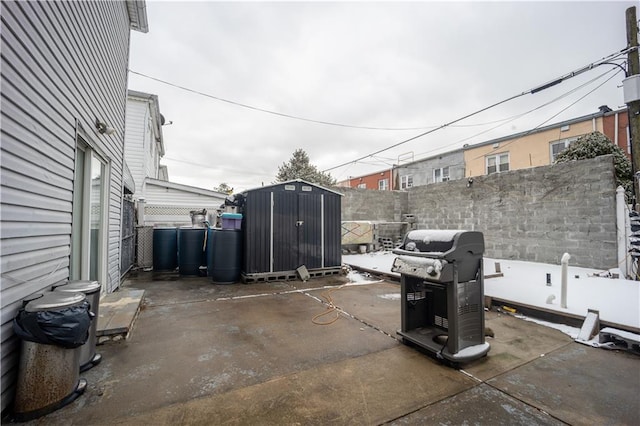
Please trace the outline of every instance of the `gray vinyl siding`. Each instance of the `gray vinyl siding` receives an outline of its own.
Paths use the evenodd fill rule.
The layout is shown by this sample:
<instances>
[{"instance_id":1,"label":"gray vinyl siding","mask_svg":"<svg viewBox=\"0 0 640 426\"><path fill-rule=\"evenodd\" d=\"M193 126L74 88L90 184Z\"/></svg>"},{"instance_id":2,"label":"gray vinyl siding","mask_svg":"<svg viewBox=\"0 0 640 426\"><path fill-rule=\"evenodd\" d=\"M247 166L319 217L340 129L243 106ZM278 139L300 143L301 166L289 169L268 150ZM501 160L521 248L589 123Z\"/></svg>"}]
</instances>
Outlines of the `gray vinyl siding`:
<instances>
[{"instance_id":1,"label":"gray vinyl siding","mask_svg":"<svg viewBox=\"0 0 640 426\"><path fill-rule=\"evenodd\" d=\"M24 298L69 279L69 268L74 169L77 126L81 127L88 138L87 142L106 158L109 170L108 243L108 280L102 286L110 292L119 286L123 146L129 41L129 18L125 2L2 2L1 95L0 209L1 323L2 411L7 408L13 397L20 341L13 334L11 322ZM112 137L96 133L94 124L96 117L117 130Z\"/></svg>"}]
</instances>

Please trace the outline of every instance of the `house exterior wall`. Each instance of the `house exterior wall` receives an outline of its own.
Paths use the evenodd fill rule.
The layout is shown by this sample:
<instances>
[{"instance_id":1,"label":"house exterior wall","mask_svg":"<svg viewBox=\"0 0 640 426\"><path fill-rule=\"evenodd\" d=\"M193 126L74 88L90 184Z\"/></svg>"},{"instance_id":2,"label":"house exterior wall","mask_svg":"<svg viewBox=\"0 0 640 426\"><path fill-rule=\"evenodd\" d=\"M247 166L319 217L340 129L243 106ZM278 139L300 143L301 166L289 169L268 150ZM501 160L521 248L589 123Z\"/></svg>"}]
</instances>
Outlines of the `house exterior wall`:
<instances>
[{"instance_id":1,"label":"house exterior wall","mask_svg":"<svg viewBox=\"0 0 640 426\"><path fill-rule=\"evenodd\" d=\"M348 179L339 183L337 186L342 187L379 190L380 181L386 179L387 182L385 190L389 190L393 189L393 176L391 168L386 170L380 171L367 175Z\"/></svg>"},{"instance_id":2,"label":"house exterior wall","mask_svg":"<svg viewBox=\"0 0 640 426\"><path fill-rule=\"evenodd\" d=\"M509 170L516 170L523 169L551 164L551 143L568 138L578 137L594 131L603 131L602 117L590 116L579 121L568 124L561 123L545 128L544 130L510 136L469 147L464 150L464 160L466 168L466 177L487 175L486 162L487 157L502 154L508 154L509 164Z\"/></svg>"},{"instance_id":3,"label":"house exterior wall","mask_svg":"<svg viewBox=\"0 0 640 426\"><path fill-rule=\"evenodd\" d=\"M206 209L208 213L214 213L224 202L227 195L225 194L194 187L147 178L144 184L145 188L144 209L144 220L139 225L150 226L159 225L182 226L191 225L190 211Z\"/></svg>"},{"instance_id":4,"label":"house exterior wall","mask_svg":"<svg viewBox=\"0 0 640 426\"><path fill-rule=\"evenodd\" d=\"M402 187L402 183L407 181L408 176L411 176L412 186L419 186L434 183L434 171L437 169L441 171L445 168L448 168L449 180L461 179L465 177L465 168L463 150L457 150L421 160L395 166L393 170L394 174L395 190L406 189Z\"/></svg>"},{"instance_id":5,"label":"house exterior wall","mask_svg":"<svg viewBox=\"0 0 640 426\"><path fill-rule=\"evenodd\" d=\"M13 397L20 343L12 330L11 322L25 297L48 289L67 280L69 276L76 141L76 133L82 134L91 147L108 161L108 206L106 215L107 259L106 281L100 284L109 291L119 286L123 172L123 146L128 59L131 22L126 2L3 2L1 14L2 24L1 94L2 150L0 162L1 192L0 246L1 258L2 411L8 406ZM112 135L99 134L95 129L95 119L100 119L116 130Z\"/></svg>"},{"instance_id":6,"label":"house exterior wall","mask_svg":"<svg viewBox=\"0 0 640 426\"><path fill-rule=\"evenodd\" d=\"M135 198L146 197L143 191L145 178L159 179L160 175L160 160L164 153L163 137L161 128L158 97L154 95L129 90L127 98L127 109L126 116L127 132L125 138L125 160L130 169L134 179L136 188Z\"/></svg>"},{"instance_id":7,"label":"house exterior wall","mask_svg":"<svg viewBox=\"0 0 640 426\"><path fill-rule=\"evenodd\" d=\"M125 160L133 178L135 185L135 190L134 197L138 197L143 185L145 174L145 146L148 142L148 133L146 124L147 118L147 112L146 103L130 99L127 99L126 124L125 147Z\"/></svg>"},{"instance_id":8,"label":"house exterior wall","mask_svg":"<svg viewBox=\"0 0 640 426\"><path fill-rule=\"evenodd\" d=\"M629 128L629 118L627 110L616 111L606 114L603 118L603 132L612 142L620 147L626 154L630 161L632 160L631 155L631 145L629 139L628 126Z\"/></svg>"}]
</instances>

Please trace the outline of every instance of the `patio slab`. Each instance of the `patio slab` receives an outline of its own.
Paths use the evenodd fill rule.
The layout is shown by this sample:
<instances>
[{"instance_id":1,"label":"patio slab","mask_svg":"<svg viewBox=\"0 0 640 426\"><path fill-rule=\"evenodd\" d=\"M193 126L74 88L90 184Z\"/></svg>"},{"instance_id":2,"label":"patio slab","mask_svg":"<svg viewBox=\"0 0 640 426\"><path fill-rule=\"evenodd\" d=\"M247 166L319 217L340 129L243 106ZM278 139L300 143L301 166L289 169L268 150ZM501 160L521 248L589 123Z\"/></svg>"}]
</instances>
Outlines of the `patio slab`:
<instances>
[{"instance_id":1,"label":"patio slab","mask_svg":"<svg viewBox=\"0 0 640 426\"><path fill-rule=\"evenodd\" d=\"M173 280L150 278L127 281L127 285L145 290L145 297L131 337L118 343L98 347L104 361L81 375L89 381L86 392L69 406L29 423L39 425L130 424L414 424L418 423L539 424L635 424L640 410L639 357L630 353L585 347L556 330L506 314L487 312L484 318L496 337L487 339L492 346L487 356L456 370L395 339L395 330L401 322L397 283L374 283L342 286L344 277L331 276L306 282L216 286L203 277ZM330 325L315 325L311 319L328 309L321 294L330 290L334 303L346 312Z\"/></svg>"},{"instance_id":2,"label":"patio slab","mask_svg":"<svg viewBox=\"0 0 640 426\"><path fill-rule=\"evenodd\" d=\"M481 425L526 426L539 425L566 425L564 423L530 405L524 403L486 384L481 384L454 396L436 403L392 422L392 426L407 425L468 425L472 424Z\"/></svg>"},{"instance_id":3,"label":"patio slab","mask_svg":"<svg viewBox=\"0 0 640 426\"><path fill-rule=\"evenodd\" d=\"M631 425L637 424L640 416L640 360L638 356L631 353L594 348L576 343L572 344L551 352L519 368L487 381L488 384L528 404L533 405L568 424L608 424Z\"/></svg>"},{"instance_id":4,"label":"patio slab","mask_svg":"<svg viewBox=\"0 0 640 426\"><path fill-rule=\"evenodd\" d=\"M81 401L47 416L50 421L65 423L71 418L72 424L91 423L118 413L127 416L200 397L224 393L316 367L323 364L361 356L399 346L397 341L344 315L330 326L318 326L310 320L326 308L313 298L301 293L287 293L246 298L145 305L136 321L135 332L130 339L115 345L100 346L103 362L82 375L91 383Z\"/></svg>"},{"instance_id":5,"label":"patio slab","mask_svg":"<svg viewBox=\"0 0 640 426\"><path fill-rule=\"evenodd\" d=\"M379 352L323 365L318 367L212 397L198 399L118 421L117 424L139 425L206 424L250 424L273 425L291 424L322 425L328 424L371 425L384 423L419 408L470 388L475 384L473 380L435 362L404 346L400 346Z\"/></svg>"}]
</instances>

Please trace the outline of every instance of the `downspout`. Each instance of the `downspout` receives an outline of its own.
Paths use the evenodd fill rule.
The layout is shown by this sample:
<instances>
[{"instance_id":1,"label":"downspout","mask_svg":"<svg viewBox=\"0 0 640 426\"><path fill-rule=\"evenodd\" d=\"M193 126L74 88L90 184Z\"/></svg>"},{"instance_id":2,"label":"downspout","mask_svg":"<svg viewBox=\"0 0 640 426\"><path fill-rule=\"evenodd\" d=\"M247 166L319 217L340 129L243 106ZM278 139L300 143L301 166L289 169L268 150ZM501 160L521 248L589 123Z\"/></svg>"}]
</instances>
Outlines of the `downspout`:
<instances>
[{"instance_id":1,"label":"downspout","mask_svg":"<svg viewBox=\"0 0 640 426\"><path fill-rule=\"evenodd\" d=\"M564 253L561 259L562 270L561 281L561 307L567 309L567 288L568 266L568 262L571 256L567 253Z\"/></svg>"},{"instance_id":2,"label":"downspout","mask_svg":"<svg viewBox=\"0 0 640 426\"><path fill-rule=\"evenodd\" d=\"M617 111L614 116L614 142L616 146L619 146L619 128L618 130L619 122L619 114Z\"/></svg>"},{"instance_id":3,"label":"downspout","mask_svg":"<svg viewBox=\"0 0 640 426\"><path fill-rule=\"evenodd\" d=\"M627 234L626 217L625 190L621 185L616 190L616 219L617 241L617 257L618 265L625 275L626 276L632 275L628 272L627 260L627 243L629 240Z\"/></svg>"}]
</instances>

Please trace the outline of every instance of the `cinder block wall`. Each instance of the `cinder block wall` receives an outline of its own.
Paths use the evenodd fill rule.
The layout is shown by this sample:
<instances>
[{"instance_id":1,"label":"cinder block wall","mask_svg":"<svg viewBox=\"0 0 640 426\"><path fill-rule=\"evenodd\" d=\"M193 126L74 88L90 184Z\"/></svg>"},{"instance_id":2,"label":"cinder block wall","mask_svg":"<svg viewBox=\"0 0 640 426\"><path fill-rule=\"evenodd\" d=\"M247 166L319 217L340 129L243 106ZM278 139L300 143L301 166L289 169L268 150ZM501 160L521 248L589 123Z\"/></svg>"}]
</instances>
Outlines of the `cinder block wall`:
<instances>
[{"instance_id":1,"label":"cinder block wall","mask_svg":"<svg viewBox=\"0 0 640 426\"><path fill-rule=\"evenodd\" d=\"M478 230L485 234L486 257L550 263L559 263L563 253L568 252L571 256L570 265L607 269L617 266L616 243L615 180L612 156L604 156L594 159L514 171L486 176L474 177L471 185L464 179L416 187L403 191L346 190L342 202L343 220L372 220L401 221L402 214L415 214L417 229L455 229Z\"/></svg>"},{"instance_id":2,"label":"cinder block wall","mask_svg":"<svg viewBox=\"0 0 640 426\"><path fill-rule=\"evenodd\" d=\"M337 187L333 189L345 195L342 198L341 212L343 221L353 221L362 220L392 222L398 222L402 221L402 214L407 213L409 193L402 191L384 191L350 188Z\"/></svg>"}]
</instances>

